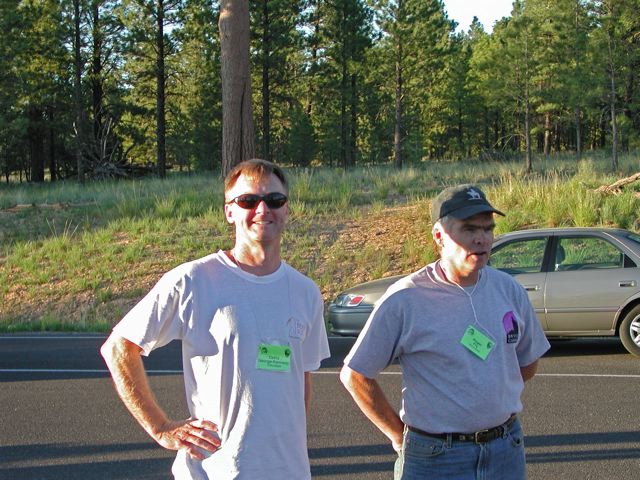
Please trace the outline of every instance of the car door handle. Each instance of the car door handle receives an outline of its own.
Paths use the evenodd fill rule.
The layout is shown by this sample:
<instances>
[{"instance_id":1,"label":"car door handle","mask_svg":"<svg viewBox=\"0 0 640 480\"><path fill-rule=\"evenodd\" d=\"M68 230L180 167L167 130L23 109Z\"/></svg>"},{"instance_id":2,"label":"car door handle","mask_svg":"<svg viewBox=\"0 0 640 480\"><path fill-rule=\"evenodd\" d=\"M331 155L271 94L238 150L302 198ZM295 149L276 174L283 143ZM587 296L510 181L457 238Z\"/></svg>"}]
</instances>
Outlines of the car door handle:
<instances>
[{"instance_id":1,"label":"car door handle","mask_svg":"<svg viewBox=\"0 0 640 480\"><path fill-rule=\"evenodd\" d=\"M620 281L619 284L620 287L635 287L636 285L636 281L634 280L630 280L626 281Z\"/></svg>"},{"instance_id":2,"label":"car door handle","mask_svg":"<svg viewBox=\"0 0 640 480\"><path fill-rule=\"evenodd\" d=\"M528 291L539 291L540 289L539 285L524 285L525 290Z\"/></svg>"}]
</instances>

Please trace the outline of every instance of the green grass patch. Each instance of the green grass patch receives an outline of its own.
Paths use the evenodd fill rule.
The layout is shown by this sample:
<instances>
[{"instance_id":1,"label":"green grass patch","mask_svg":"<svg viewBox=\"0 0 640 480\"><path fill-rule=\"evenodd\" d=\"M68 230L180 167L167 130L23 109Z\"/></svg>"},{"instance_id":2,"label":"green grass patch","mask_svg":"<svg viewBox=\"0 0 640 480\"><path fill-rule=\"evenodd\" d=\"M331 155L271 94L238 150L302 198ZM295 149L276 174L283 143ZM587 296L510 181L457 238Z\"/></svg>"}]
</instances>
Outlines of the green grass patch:
<instances>
[{"instance_id":1,"label":"green grass patch","mask_svg":"<svg viewBox=\"0 0 640 480\"><path fill-rule=\"evenodd\" d=\"M176 174L163 181L158 179L88 183L60 182L42 185L0 185L0 332L27 330L66 331L102 331L109 328L168 270L178 264L233 245L233 232L223 215L222 181L212 176ZM518 229L551 226L614 226L639 231L640 201L634 193L640 188L630 185L623 194L615 196L596 193L594 189L638 170L637 156L620 156L620 172L610 173L608 158L595 154L578 163L568 156L535 160L535 172L524 175L522 163L428 162L398 171L390 166L350 169L289 169L291 219L283 240L283 258L318 283L327 302L341 290L357 282L415 269L436 258L430 245L429 199L444 187L461 183L480 183L495 206L508 214L497 219L497 234ZM412 225L411 233L387 243L373 217L392 222L387 231ZM401 227L393 227L394 215L403 222Z\"/></svg>"}]
</instances>

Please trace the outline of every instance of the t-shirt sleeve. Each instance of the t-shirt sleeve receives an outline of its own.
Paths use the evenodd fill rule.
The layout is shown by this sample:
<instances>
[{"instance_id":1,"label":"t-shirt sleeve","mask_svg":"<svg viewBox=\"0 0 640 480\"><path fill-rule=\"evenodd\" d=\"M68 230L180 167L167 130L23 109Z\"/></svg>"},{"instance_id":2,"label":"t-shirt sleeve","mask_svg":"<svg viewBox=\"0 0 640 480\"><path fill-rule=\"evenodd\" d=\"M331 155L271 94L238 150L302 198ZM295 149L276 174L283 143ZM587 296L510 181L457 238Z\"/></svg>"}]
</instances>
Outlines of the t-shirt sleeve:
<instances>
[{"instance_id":1,"label":"t-shirt sleeve","mask_svg":"<svg viewBox=\"0 0 640 480\"><path fill-rule=\"evenodd\" d=\"M142 354L146 356L153 350L166 344L175 339L181 338L182 330L182 324L180 320L181 288L183 281L178 271L174 269L164 275L145 297L127 313L123 319L113 328L114 332L142 348Z\"/></svg>"},{"instance_id":2,"label":"t-shirt sleeve","mask_svg":"<svg viewBox=\"0 0 640 480\"><path fill-rule=\"evenodd\" d=\"M324 321L323 310L323 305L322 298L319 291L314 284L314 296L312 320L309 332L305 339L303 346L303 366L305 372L317 370L320 366L322 360L329 357L330 353L327 335Z\"/></svg>"},{"instance_id":3,"label":"t-shirt sleeve","mask_svg":"<svg viewBox=\"0 0 640 480\"><path fill-rule=\"evenodd\" d=\"M382 298L372 312L357 340L344 361L345 365L368 378L374 378L391 363L401 353L397 351L398 342L402 327L401 316L398 311L397 304L397 295Z\"/></svg>"},{"instance_id":4,"label":"t-shirt sleeve","mask_svg":"<svg viewBox=\"0 0 640 480\"><path fill-rule=\"evenodd\" d=\"M524 321L525 329L516 350L520 367L524 367L533 363L541 357L550 347L549 343L527 295L525 290L518 284L518 288L520 299L521 310Z\"/></svg>"}]
</instances>

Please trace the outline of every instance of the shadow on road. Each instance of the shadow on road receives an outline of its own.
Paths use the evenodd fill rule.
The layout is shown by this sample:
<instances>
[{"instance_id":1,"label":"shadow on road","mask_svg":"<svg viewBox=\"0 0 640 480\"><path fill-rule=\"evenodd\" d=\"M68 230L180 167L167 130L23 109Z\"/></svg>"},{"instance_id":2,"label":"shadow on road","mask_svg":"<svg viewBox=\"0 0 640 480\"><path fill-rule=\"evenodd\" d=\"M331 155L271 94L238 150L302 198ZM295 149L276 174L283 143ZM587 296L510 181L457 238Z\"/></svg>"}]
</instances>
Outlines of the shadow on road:
<instances>
[{"instance_id":1,"label":"shadow on road","mask_svg":"<svg viewBox=\"0 0 640 480\"><path fill-rule=\"evenodd\" d=\"M550 339L551 348L545 355L545 357L591 356L606 355L628 355L630 359L632 356L623 346L619 339L615 338L587 338L565 339Z\"/></svg>"},{"instance_id":2,"label":"shadow on road","mask_svg":"<svg viewBox=\"0 0 640 480\"><path fill-rule=\"evenodd\" d=\"M61 478L106 479L168 479L173 478L170 473L174 455L166 458L149 458L149 450L158 451L158 447L152 443L130 443L118 445L78 445L62 444L16 445L8 447L0 447L0 479L56 479ZM110 456L123 454L130 456L132 452L140 452L137 459L104 460L105 456ZM26 459L32 460L37 459L43 466L32 466L18 465ZM73 456L74 464L70 466L68 462L70 452ZM86 462L75 463L78 458L85 458Z\"/></svg>"},{"instance_id":3,"label":"shadow on road","mask_svg":"<svg viewBox=\"0 0 640 480\"><path fill-rule=\"evenodd\" d=\"M394 461L371 461L370 458L377 456L387 456L391 458L395 457L391 450L390 445L386 444L376 444L374 445L361 445L319 448L313 448L309 449L309 456L312 462L311 471L312 477L323 476L373 472L393 472ZM328 463L321 463L318 461L334 459L339 461L338 462ZM348 459L351 458L355 461L346 463L337 463L342 459Z\"/></svg>"}]
</instances>

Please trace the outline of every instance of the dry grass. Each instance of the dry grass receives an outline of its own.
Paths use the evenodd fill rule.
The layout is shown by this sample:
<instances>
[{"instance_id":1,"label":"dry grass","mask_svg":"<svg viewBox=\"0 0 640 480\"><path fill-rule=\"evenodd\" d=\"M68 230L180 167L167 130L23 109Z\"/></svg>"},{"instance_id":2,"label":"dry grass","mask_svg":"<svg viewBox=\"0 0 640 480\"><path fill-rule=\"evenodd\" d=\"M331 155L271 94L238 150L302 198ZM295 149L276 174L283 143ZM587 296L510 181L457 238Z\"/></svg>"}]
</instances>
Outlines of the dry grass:
<instances>
[{"instance_id":1,"label":"dry grass","mask_svg":"<svg viewBox=\"0 0 640 480\"><path fill-rule=\"evenodd\" d=\"M81 188L73 183L42 186L0 186L0 331L45 329L102 330L109 328L171 267L232 244L232 236L222 214L221 181L205 176L177 176L169 180L91 184ZM292 217L284 239L283 256L289 263L319 283L325 301L330 301L340 290L359 282L415 270L434 258L430 240L429 198L444 186L465 182L481 183L496 206L509 214L498 222L498 232L549 225L613 225L637 230L640 226L640 201L631 189L621 196L605 196L593 190L637 168L637 158L629 158L625 170L617 175L608 174L606 161L590 161L579 165L565 161L544 165L545 170L525 177L515 164L428 164L399 171L386 167L347 171L319 169L290 172Z\"/></svg>"}]
</instances>

